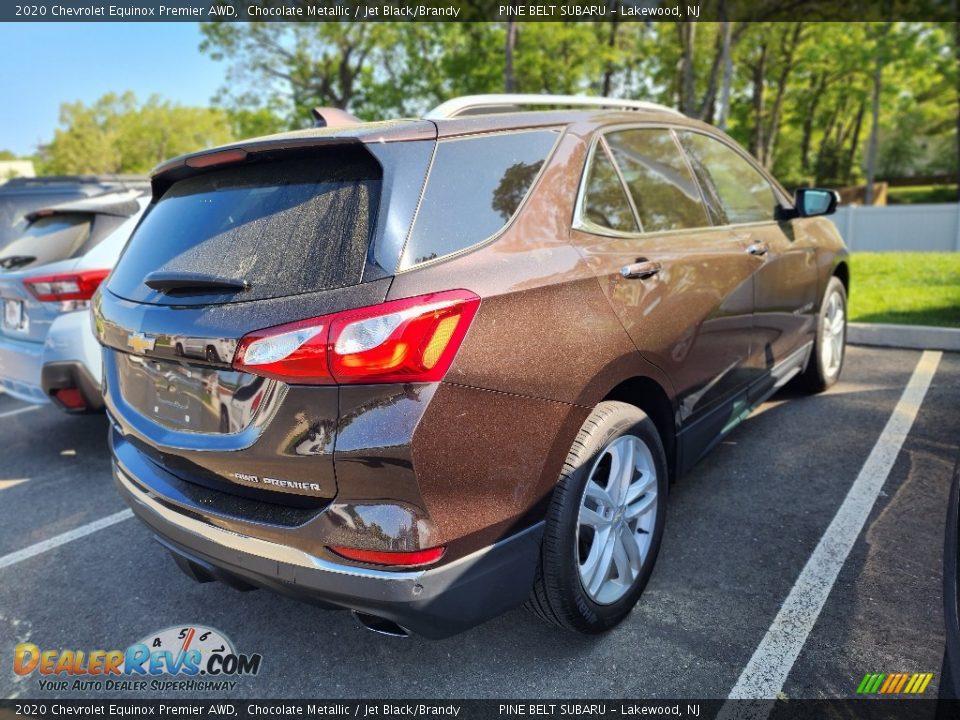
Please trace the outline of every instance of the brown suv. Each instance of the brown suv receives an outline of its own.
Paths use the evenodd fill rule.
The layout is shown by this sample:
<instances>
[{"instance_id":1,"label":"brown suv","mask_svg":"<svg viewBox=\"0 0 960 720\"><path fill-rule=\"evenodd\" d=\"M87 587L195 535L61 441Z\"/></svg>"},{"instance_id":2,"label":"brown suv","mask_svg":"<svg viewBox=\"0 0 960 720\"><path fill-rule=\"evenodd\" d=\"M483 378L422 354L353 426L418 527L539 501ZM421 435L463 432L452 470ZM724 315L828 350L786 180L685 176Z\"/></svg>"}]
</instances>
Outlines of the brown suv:
<instances>
[{"instance_id":1,"label":"brown suv","mask_svg":"<svg viewBox=\"0 0 960 720\"><path fill-rule=\"evenodd\" d=\"M365 625L380 632L445 637L525 602L551 623L582 632L605 631L628 615L647 582L660 546L668 488L757 405L792 378L816 392L835 382L843 362L848 268L843 243L826 215L837 203L833 192L806 188L792 198L725 134L661 106L619 100L525 96L491 96L454 99L420 120L356 124L334 114L336 125L253 140L169 161L152 176L153 202L95 302L95 324L102 344L116 481L123 496L190 577L245 588L267 586L322 605L353 610ZM583 108L529 112L523 107L538 104Z\"/></svg>"}]
</instances>

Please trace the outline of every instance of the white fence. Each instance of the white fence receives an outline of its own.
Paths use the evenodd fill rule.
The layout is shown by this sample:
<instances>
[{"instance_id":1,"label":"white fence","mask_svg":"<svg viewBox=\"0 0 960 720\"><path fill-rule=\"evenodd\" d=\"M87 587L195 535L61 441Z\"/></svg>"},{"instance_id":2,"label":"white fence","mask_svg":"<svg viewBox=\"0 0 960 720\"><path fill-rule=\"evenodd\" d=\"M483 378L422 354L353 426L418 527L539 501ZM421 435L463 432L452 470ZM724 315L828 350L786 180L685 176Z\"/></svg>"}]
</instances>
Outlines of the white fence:
<instances>
[{"instance_id":1,"label":"white fence","mask_svg":"<svg viewBox=\"0 0 960 720\"><path fill-rule=\"evenodd\" d=\"M960 204L929 204L897 205L881 207L842 207L831 217L851 251L936 251L943 252L960 251Z\"/></svg>"}]
</instances>

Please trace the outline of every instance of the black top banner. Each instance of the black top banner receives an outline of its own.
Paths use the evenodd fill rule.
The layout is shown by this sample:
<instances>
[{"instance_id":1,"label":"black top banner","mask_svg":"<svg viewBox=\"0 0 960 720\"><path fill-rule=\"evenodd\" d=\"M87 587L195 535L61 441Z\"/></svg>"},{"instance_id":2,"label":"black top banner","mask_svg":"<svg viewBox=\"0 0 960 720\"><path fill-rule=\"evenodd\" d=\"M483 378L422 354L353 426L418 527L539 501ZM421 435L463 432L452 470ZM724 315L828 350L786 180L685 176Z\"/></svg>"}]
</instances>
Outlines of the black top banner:
<instances>
[{"instance_id":1,"label":"black top banner","mask_svg":"<svg viewBox=\"0 0 960 720\"><path fill-rule=\"evenodd\" d=\"M0 8L0 21L89 22L187 22L208 21L241 22L247 21L286 22L349 21L355 22L416 21L470 22L481 21L556 22L605 22L712 21L754 22L801 21L807 22L900 21L960 21L960 4L952 0L778 0L710 0L703 2L664 0L260 0L58 0L37 0L21 3L4 2Z\"/></svg>"}]
</instances>

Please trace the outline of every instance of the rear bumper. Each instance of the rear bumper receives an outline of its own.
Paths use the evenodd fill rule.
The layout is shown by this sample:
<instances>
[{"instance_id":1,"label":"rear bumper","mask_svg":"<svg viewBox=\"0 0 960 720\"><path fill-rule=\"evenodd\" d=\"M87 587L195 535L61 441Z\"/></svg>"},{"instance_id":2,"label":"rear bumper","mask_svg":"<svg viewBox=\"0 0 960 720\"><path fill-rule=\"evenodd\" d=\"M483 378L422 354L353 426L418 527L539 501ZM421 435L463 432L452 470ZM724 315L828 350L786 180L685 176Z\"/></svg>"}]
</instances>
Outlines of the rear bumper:
<instances>
[{"instance_id":1,"label":"rear bumper","mask_svg":"<svg viewBox=\"0 0 960 720\"><path fill-rule=\"evenodd\" d=\"M233 532L177 510L165 503L162 497L135 480L115 462L114 475L119 491L135 513L174 556L181 567L198 580L216 579L236 587L247 585L267 587L307 601L337 608L354 610L391 620L411 631L430 638L443 638L470 628L523 603L532 587L544 524L540 523L481 550L436 568L401 571L388 571L339 563L276 542Z\"/></svg>"},{"instance_id":2,"label":"rear bumper","mask_svg":"<svg viewBox=\"0 0 960 720\"><path fill-rule=\"evenodd\" d=\"M49 401L41 386L41 371L44 347L42 343L31 342L13 339L8 337L0 337L0 386L8 394L18 399L37 404L43 404Z\"/></svg>"},{"instance_id":3,"label":"rear bumper","mask_svg":"<svg viewBox=\"0 0 960 720\"><path fill-rule=\"evenodd\" d=\"M44 393L47 397L54 398L54 403L61 407L64 411L73 413L98 411L104 409L104 403L99 384L91 375L88 369L82 362L62 362L48 363L43 366L41 373L41 386ZM54 393L62 389L75 389L79 392L86 404L86 408L78 409L73 409L62 406L56 399Z\"/></svg>"}]
</instances>

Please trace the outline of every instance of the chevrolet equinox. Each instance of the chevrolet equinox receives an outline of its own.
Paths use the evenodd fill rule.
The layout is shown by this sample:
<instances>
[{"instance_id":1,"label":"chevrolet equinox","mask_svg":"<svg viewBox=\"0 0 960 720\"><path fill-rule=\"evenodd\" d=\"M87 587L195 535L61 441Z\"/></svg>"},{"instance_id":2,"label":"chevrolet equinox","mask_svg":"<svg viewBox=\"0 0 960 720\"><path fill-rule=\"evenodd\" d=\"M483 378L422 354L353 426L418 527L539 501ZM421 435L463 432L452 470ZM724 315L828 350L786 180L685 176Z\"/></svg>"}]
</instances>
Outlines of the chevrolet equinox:
<instances>
[{"instance_id":1,"label":"chevrolet equinox","mask_svg":"<svg viewBox=\"0 0 960 720\"><path fill-rule=\"evenodd\" d=\"M103 350L105 394L116 483L127 502L189 577L245 589L268 587L329 608L351 609L366 627L390 634L452 635L523 603L548 622L585 634L608 630L630 613L648 581L661 543L670 481L683 475L759 404L790 380L814 393L834 384L842 368L846 335L847 249L826 216L837 206L833 191L802 187L792 197L726 134L662 106L634 101L550 96L475 96L448 101L419 120L361 123L341 111L316 111L328 125L243 142L170 160L152 175L152 201L117 265L94 299L94 321Z\"/></svg>"}]
</instances>

